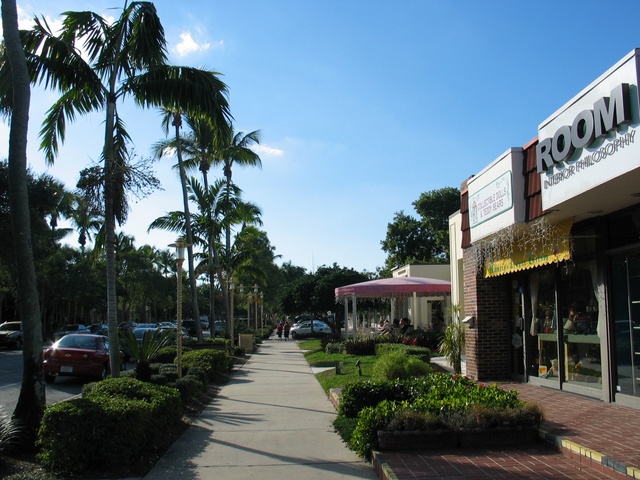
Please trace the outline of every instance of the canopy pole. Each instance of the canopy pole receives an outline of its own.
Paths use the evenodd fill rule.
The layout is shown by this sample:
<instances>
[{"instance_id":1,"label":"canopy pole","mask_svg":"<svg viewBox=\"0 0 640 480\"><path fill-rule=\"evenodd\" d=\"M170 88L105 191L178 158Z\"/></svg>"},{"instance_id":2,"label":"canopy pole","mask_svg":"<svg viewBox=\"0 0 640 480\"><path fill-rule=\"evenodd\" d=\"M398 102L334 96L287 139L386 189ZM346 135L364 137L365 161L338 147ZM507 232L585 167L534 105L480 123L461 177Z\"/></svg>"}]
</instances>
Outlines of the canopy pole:
<instances>
[{"instance_id":1,"label":"canopy pole","mask_svg":"<svg viewBox=\"0 0 640 480\"><path fill-rule=\"evenodd\" d=\"M345 310L344 313L344 332L345 340L348 340L348 325L349 305L349 300L348 296L345 296L344 299Z\"/></svg>"},{"instance_id":2,"label":"canopy pole","mask_svg":"<svg viewBox=\"0 0 640 480\"><path fill-rule=\"evenodd\" d=\"M352 308L352 316L353 334L354 339L356 335L357 317L357 305L356 294L352 294L352 303L353 301Z\"/></svg>"}]
</instances>

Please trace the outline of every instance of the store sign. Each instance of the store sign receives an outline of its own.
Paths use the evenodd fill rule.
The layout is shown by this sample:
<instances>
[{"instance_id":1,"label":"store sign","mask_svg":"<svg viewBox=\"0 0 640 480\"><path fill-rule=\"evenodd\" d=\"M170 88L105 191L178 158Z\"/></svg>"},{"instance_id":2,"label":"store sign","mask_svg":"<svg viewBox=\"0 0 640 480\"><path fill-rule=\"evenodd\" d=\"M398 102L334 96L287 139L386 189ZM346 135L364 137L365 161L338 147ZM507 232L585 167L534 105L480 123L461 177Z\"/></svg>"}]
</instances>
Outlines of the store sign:
<instances>
[{"instance_id":1,"label":"store sign","mask_svg":"<svg viewBox=\"0 0 640 480\"><path fill-rule=\"evenodd\" d=\"M536 149L537 161L536 169L540 177L542 208L546 210L560 208L565 203L638 169L640 154L640 136L636 139L637 130L640 126L639 107L639 94L640 50L635 49L628 54L551 116L539 125ZM636 191L616 192L620 198Z\"/></svg>"},{"instance_id":2,"label":"store sign","mask_svg":"<svg viewBox=\"0 0 640 480\"><path fill-rule=\"evenodd\" d=\"M598 99L593 105L593 109L584 110L577 114L571 125L564 125L557 130L552 138L546 138L537 143L537 169L538 173L548 172L558 165L563 166L563 162L568 161L577 150L590 147L597 141L601 140L610 132L615 130L620 126L632 122L630 91L629 84L623 83L616 87L609 96ZM603 153L607 153L612 148L607 148ZM633 141L632 137L622 141Z\"/></svg>"},{"instance_id":3,"label":"store sign","mask_svg":"<svg viewBox=\"0 0 640 480\"><path fill-rule=\"evenodd\" d=\"M472 228L512 208L513 202L512 171L507 171L495 180L488 184L469 198L469 209L470 227Z\"/></svg>"}]
</instances>

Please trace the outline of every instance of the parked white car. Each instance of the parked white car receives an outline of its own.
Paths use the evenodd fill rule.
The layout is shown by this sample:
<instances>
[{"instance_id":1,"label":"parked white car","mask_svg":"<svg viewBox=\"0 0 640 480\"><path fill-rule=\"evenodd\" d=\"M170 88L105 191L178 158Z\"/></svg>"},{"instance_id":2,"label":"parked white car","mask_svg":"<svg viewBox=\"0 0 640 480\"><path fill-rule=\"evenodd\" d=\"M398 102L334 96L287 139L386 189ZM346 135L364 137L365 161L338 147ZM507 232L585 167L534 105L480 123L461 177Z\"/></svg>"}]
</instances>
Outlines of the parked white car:
<instances>
[{"instance_id":1,"label":"parked white car","mask_svg":"<svg viewBox=\"0 0 640 480\"><path fill-rule=\"evenodd\" d=\"M293 339L316 336L320 337L330 335L332 331L330 326L321 320L303 320L292 326L290 330L290 334ZM313 331L312 328L311 322L313 322Z\"/></svg>"}]
</instances>

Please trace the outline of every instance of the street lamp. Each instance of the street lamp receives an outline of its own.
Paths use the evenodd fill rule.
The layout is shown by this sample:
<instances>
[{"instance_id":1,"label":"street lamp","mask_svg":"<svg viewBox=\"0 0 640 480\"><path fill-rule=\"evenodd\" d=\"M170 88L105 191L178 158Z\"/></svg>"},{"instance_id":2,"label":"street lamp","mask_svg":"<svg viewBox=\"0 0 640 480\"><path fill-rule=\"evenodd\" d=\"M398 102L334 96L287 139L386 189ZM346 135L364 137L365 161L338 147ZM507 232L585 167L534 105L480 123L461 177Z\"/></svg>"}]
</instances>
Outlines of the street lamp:
<instances>
[{"instance_id":1,"label":"street lamp","mask_svg":"<svg viewBox=\"0 0 640 480\"><path fill-rule=\"evenodd\" d=\"M251 306L254 300L254 293L250 290L247 294L248 317L247 321L247 325L250 329L251 328L252 318L252 311Z\"/></svg>"},{"instance_id":2,"label":"street lamp","mask_svg":"<svg viewBox=\"0 0 640 480\"><path fill-rule=\"evenodd\" d=\"M234 344L234 297L235 285L233 279L227 279L230 301L230 318L228 323L228 327L231 345L232 347Z\"/></svg>"},{"instance_id":3,"label":"street lamp","mask_svg":"<svg viewBox=\"0 0 640 480\"><path fill-rule=\"evenodd\" d=\"M259 288L257 284L254 284L253 292L254 292L254 302L255 328L256 332L258 329L258 304L257 306L258 298L258 294Z\"/></svg>"},{"instance_id":4,"label":"street lamp","mask_svg":"<svg viewBox=\"0 0 640 480\"><path fill-rule=\"evenodd\" d=\"M182 378L182 265L185 259L185 249L190 246L183 238L179 238L174 242L168 246L176 248L176 258L177 270L176 274L177 278L177 353L176 358L178 373L178 379Z\"/></svg>"},{"instance_id":5,"label":"street lamp","mask_svg":"<svg viewBox=\"0 0 640 480\"><path fill-rule=\"evenodd\" d=\"M260 323L261 329L264 329L264 322L263 309L264 297L264 293L262 292L260 292Z\"/></svg>"}]
</instances>

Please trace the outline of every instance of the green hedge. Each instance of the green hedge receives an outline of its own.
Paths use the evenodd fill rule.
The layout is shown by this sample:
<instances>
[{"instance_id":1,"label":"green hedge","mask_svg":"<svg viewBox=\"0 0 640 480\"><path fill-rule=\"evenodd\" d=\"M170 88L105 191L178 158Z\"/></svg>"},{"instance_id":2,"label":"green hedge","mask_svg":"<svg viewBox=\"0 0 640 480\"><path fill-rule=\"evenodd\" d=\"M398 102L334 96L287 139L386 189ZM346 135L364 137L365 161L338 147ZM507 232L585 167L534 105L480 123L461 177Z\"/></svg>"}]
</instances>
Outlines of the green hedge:
<instances>
[{"instance_id":1,"label":"green hedge","mask_svg":"<svg viewBox=\"0 0 640 480\"><path fill-rule=\"evenodd\" d=\"M182 405L179 393L176 389L139 381L131 378L117 378L91 384L84 389L83 397L48 405L45 411L38 437L38 444L41 450L37 457L43 465L53 471L66 474L79 473L88 469L111 468L118 465L135 463L143 453L157 450L168 425L177 424L182 417Z\"/></svg>"},{"instance_id":2,"label":"green hedge","mask_svg":"<svg viewBox=\"0 0 640 480\"><path fill-rule=\"evenodd\" d=\"M184 367L188 370L194 367L202 369L206 374L208 379L213 380L217 379L231 372L233 365L233 360L227 353L217 350L196 350L185 353L182 357L182 362Z\"/></svg>"},{"instance_id":3,"label":"green hedge","mask_svg":"<svg viewBox=\"0 0 640 480\"><path fill-rule=\"evenodd\" d=\"M350 385L344 389L339 414L348 417L357 416L358 421L349 441L350 447L361 456L369 458L372 450L377 447L377 430L406 429L410 423L411 428L444 428L452 430L470 430L480 428L492 428L498 426L530 426L539 425L543 417L541 408L535 404L526 404L518 399L518 392L504 390L495 385L490 386L479 384L468 378L456 375L434 373L419 379L393 382L365 382Z\"/></svg>"},{"instance_id":4,"label":"green hedge","mask_svg":"<svg viewBox=\"0 0 640 480\"><path fill-rule=\"evenodd\" d=\"M411 379L417 377L422 377L432 372L430 365L416 356L409 355L404 351L400 350L396 350L379 357L373 366L373 377L378 380Z\"/></svg>"},{"instance_id":5,"label":"green hedge","mask_svg":"<svg viewBox=\"0 0 640 480\"><path fill-rule=\"evenodd\" d=\"M426 363L430 363L431 357L431 349L424 347L410 345L395 343L378 343L375 348L375 355L380 356L397 351L401 351L409 355L415 356Z\"/></svg>"},{"instance_id":6,"label":"green hedge","mask_svg":"<svg viewBox=\"0 0 640 480\"><path fill-rule=\"evenodd\" d=\"M349 418L356 418L361 410L367 407L373 407L385 399L394 400L405 400L411 398L411 390L405 382L401 381L365 381L363 382L355 382L344 387L340 399L339 414Z\"/></svg>"}]
</instances>

